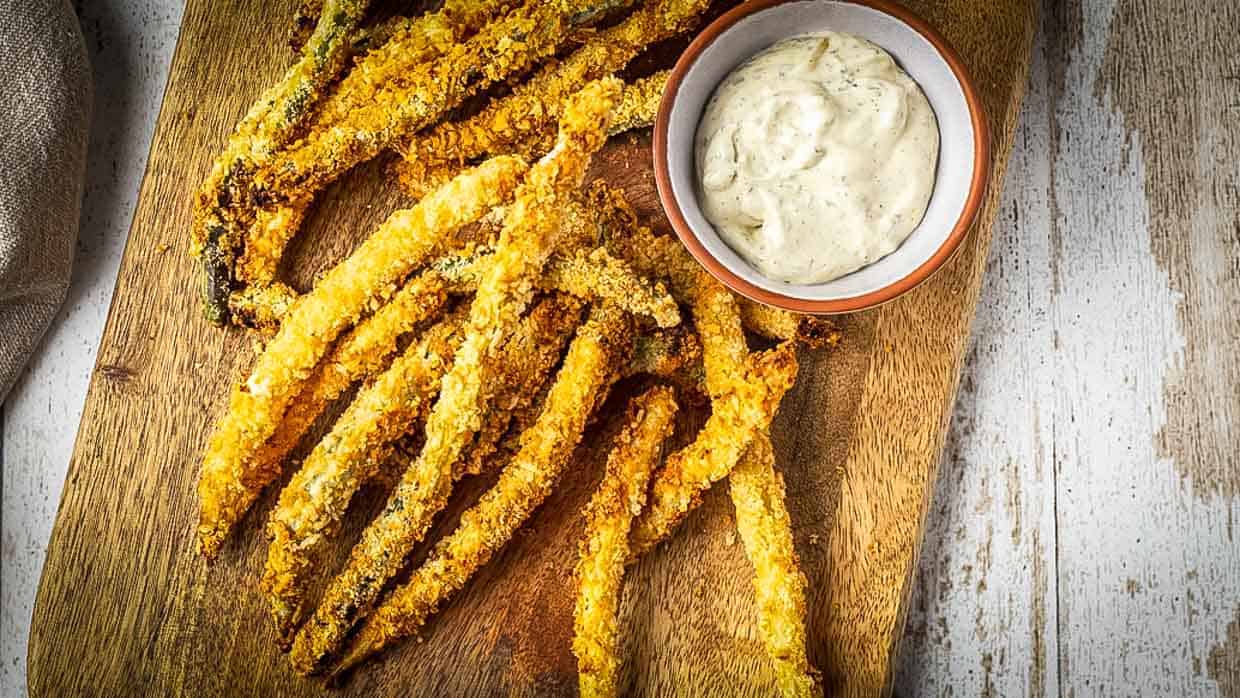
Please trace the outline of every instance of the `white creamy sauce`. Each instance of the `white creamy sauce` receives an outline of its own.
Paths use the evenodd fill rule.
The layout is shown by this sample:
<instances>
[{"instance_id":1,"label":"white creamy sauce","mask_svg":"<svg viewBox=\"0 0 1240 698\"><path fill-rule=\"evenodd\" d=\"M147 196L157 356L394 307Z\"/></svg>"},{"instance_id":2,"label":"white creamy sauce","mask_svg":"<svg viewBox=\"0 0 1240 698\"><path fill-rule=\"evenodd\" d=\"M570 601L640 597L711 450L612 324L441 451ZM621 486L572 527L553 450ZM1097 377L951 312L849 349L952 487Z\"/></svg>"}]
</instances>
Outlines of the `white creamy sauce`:
<instances>
[{"instance_id":1,"label":"white creamy sauce","mask_svg":"<svg viewBox=\"0 0 1240 698\"><path fill-rule=\"evenodd\" d=\"M936 117L920 88L882 48L851 34L826 32L781 41L745 62L722 82L708 103L696 137L696 159L703 212L727 244L770 279L803 284L823 283L854 271L894 251L922 221L933 187L939 147Z\"/></svg>"}]
</instances>

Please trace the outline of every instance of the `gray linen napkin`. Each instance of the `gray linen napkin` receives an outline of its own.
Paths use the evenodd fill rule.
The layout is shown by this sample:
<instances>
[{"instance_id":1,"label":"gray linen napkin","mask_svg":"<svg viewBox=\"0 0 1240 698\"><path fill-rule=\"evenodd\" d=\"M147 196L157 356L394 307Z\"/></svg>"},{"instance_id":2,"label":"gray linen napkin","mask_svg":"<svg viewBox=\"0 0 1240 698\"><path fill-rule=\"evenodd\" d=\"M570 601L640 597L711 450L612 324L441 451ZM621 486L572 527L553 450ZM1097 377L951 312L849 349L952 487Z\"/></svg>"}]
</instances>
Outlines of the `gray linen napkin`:
<instances>
[{"instance_id":1,"label":"gray linen napkin","mask_svg":"<svg viewBox=\"0 0 1240 698\"><path fill-rule=\"evenodd\" d=\"M77 238L91 102L91 77L80 27L69 0L0 0L0 135L0 402L4 399L64 299L69 283L75 242Z\"/></svg>"}]
</instances>

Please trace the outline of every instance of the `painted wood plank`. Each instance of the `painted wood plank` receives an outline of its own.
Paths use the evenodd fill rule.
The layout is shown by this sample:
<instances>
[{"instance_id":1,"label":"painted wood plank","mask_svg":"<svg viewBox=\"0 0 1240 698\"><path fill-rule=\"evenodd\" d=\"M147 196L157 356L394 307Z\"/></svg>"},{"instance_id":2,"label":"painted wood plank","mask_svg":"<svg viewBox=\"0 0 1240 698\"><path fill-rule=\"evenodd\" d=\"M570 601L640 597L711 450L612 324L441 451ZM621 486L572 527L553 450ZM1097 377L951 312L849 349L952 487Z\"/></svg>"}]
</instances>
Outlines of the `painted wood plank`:
<instances>
[{"instance_id":1,"label":"painted wood plank","mask_svg":"<svg viewBox=\"0 0 1240 698\"><path fill-rule=\"evenodd\" d=\"M1236 656L1217 655L1240 604L1240 553L1232 524L1240 513L1235 455L1240 444L1240 389L1235 358L1240 290L1237 209L1240 83L1234 41L1240 10L1231 0L1183 4L1162 1L1069 1L1055 7L1052 53L1062 56L1052 75L1052 269L1055 292L1046 323L1056 341L1052 373L1057 430L1054 442L1058 508L1061 671L1069 695L1235 695Z\"/></svg>"}]
</instances>

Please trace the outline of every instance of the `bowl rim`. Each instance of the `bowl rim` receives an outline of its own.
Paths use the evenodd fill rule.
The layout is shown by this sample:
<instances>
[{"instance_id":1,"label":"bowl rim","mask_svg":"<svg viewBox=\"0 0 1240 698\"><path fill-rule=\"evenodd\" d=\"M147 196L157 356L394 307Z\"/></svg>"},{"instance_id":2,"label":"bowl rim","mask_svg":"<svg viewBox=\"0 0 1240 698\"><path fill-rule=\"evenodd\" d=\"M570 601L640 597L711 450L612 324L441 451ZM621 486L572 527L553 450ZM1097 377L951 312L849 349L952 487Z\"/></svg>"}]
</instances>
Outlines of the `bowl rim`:
<instances>
[{"instance_id":1,"label":"bowl rim","mask_svg":"<svg viewBox=\"0 0 1240 698\"><path fill-rule=\"evenodd\" d=\"M780 293L759 287L731 271L708 251L686 219L672 188L668 162L668 134L671 111L685 76L701 55L721 34L744 18L787 3L808 0L748 0L722 15L705 27L683 52L672 69L655 120L653 132L653 155L656 186L661 204L674 231L695 259L715 277L731 289L752 300L786 310L811 314L837 314L855 312L877 307L913 289L928 279L952 257L970 230L987 192L991 169L991 134L987 117L976 86L959 55L939 32L912 11L889 0L837 0L874 9L895 18L925 38L948 64L965 97L974 134L974 162L973 173L964 207L952 230L934 254L906 275L874 291L843 299L815 300Z\"/></svg>"}]
</instances>

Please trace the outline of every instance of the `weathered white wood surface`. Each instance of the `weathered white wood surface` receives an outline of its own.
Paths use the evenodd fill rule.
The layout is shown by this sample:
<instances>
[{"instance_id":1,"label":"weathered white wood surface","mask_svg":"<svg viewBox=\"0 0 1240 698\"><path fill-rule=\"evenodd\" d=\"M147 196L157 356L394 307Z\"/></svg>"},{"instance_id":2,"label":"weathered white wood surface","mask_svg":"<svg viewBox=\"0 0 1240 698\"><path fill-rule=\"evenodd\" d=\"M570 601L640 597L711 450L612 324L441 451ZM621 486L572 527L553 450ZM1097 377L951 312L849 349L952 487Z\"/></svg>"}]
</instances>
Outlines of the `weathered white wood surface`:
<instances>
[{"instance_id":1,"label":"weathered white wood surface","mask_svg":"<svg viewBox=\"0 0 1240 698\"><path fill-rule=\"evenodd\" d=\"M1185 3L1166 1L1067 0L1046 5L1016 152L1006 189L1005 223L998 226L974 337L925 546L898 683L901 695L1240 696L1240 544L1232 532L1240 511L1240 399L1235 352L1240 342L1240 66L1236 46L1240 6L1232 0Z\"/></svg>"},{"instance_id":2,"label":"weathered white wood surface","mask_svg":"<svg viewBox=\"0 0 1240 698\"><path fill-rule=\"evenodd\" d=\"M1240 55L1234 49L1240 16L1235 0L1212 0L1187 7L1171 0L1048 0L1006 195L949 445L935 494L897 685L898 695L1195 695L1240 698L1240 546L1233 533L1240 510L1240 360L1240 127ZM145 0L101 0L79 4L97 78L94 138L77 274L62 320L3 410L0 540L0 696L20 695L24 687L26 637L35 587L143 166L180 17L180 4Z\"/></svg>"}]
</instances>

